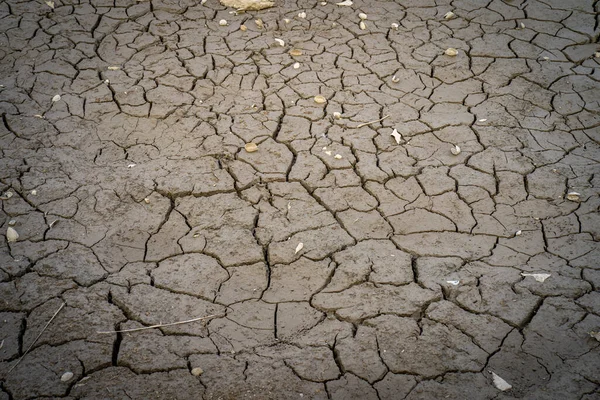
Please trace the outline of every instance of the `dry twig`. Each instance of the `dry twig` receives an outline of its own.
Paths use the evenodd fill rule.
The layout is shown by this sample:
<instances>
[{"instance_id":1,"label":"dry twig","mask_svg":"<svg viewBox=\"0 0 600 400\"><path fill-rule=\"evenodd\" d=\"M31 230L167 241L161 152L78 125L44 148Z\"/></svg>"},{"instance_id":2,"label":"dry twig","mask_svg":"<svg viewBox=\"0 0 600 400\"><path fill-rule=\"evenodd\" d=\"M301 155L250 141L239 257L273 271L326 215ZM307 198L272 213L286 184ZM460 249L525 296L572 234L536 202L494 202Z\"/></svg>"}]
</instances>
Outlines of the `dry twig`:
<instances>
[{"instance_id":1,"label":"dry twig","mask_svg":"<svg viewBox=\"0 0 600 400\"><path fill-rule=\"evenodd\" d=\"M356 127L357 129L374 123L383 121L384 120L390 116L388 115L385 116L377 120L371 121L361 124L360 124Z\"/></svg>"},{"instance_id":2,"label":"dry twig","mask_svg":"<svg viewBox=\"0 0 600 400\"><path fill-rule=\"evenodd\" d=\"M28 353L44 332L56 316L62 309L66 304L67 303L63 303L60 307L46 324L42 330L35 339L30 345L24 353L18 360L16 364L15 364L8 370L7 375L15 368L17 367L22 360Z\"/></svg>"},{"instance_id":3,"label":"dry twig","mask_svg":"<svg viewBox=\"0 0 600 400\"><path fill-rule=\"evenodd\" d=\"M207 319L217 317L222 317L225 315L208 315L210 316L201 317L188 320L164 324L160 324L144 327L112 331L97 331L98 334L104 334L121 333L132 332L151 329L157 328L177 325L184 324Z\"/></svg>"}]
</instances>

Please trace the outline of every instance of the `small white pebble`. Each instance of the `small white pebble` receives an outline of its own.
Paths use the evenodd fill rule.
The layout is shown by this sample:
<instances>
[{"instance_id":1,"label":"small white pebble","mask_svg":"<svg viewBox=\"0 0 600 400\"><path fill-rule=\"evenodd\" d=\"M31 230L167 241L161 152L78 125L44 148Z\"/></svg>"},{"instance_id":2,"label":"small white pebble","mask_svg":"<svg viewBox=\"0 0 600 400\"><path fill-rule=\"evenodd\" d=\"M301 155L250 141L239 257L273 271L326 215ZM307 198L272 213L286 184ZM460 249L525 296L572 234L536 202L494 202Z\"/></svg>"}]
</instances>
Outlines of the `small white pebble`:
<instances>
[{"instance_id":1,"label":"small white pebble","mask_svg":"<svg viewBox=\"0 0 600 400\"><path fill-rule=\"evenodd\" d=\"M36 196L37 194L37 190L33 190L29 193L31 193L31 195Z\"/></svg>"},{"instance_id":2,"label":"small white pebble","mask_svg":"<svg viewBox=\"0 0 600 400\"><path fill-rule=\"evenodd\" d=\"M62 382L67 382L73 378L74 374L72 372L68 371L67 371L60 378Z\"/></svg>"},{"instance_id":3,"label":"small white pebble","mask_svg":"<svg viewBox=\"0 0 600 400\"><path fill-rule=\"evenodd\" d=\"M297 62L293 64L293 68L295 69L299 69L300 68L300 64L301 63Z\"/></svg>"},{"instance_id":4,"label":"small white pebble","mask_svg":"<svg viewBox=\"0 0 600 400\"><path fill-rule=\"evenodd\" d=\"M307 16L305 12L300 12L298 15L298 17L302 19L306 18L306 16Z\"/></svg>"},{"instance_id":5,"label":"small white pebble","mask_svg":"<svg viewBox=\"0 0 600 400\"><path fill-rule=\"evenodd\" d=\"M399 24L397 23L392 23L391 26L392 29L397 30L398 30L399 26Z\"/></svg>"},{"instance_id":6,"label":"small white pebble","mask_svg":"<svg viewBox=\"0 0 600 400\"><path fill-rule=\"evenodd\" d=\"M227 26L228 24L226 20L225 19L221 19L219 22L219 25L222 26Z\"/></svg>"},{"instance_id":7,"label":"small white pebble","mask_svg":"<svg viewBox=\"0 0 600 400\"><path fill-rule=\"evenodd\" d=\"M337 153L334 157L334 158L340 160L338 159L342 159L342 155L338 154Z\"/></svg>"},{"instance_id":8,"label":"small white pebble","mask_svg":"<svg viewBox=\"0 0 600 400\"><path fill-rule=\"evenodd\" d=\"M515 236L521 236L522 234L522 230L518 230L515 234Z\"/></svg>"},{"instance_id":9,"label":"small white pebble","mask_svg":"<svg viewBox=\"0 0 600 400\"><path fill-rule=\"evenodd\" d=\"M285 18L284 21L287 25L289 23L292 21L288 18Z\"/></svg>"},{"instance_id":10,"label":"small white pebble","mask_svg":"<svg viewBox=\"0 0 600 400\"><path fill-rule=\"evenodd\" d=\"M363 13L359 13L358 15L361 20L366 20L368 18L367 14Z\"/></svg>"}]
</instances>

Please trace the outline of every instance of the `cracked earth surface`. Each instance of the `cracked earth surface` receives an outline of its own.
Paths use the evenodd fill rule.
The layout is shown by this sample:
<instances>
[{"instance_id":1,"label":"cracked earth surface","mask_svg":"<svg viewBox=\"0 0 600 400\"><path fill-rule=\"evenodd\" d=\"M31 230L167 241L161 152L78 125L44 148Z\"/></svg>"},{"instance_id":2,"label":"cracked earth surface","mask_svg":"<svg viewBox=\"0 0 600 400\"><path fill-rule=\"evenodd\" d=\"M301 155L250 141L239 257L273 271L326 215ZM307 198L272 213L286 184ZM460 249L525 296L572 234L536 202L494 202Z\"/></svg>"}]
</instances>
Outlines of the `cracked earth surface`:
<instances>
[{"instance_id":1,"label":"cracked earth surface","mask_svg":"<svg viewBox=\"0 0 600 400\"><path fill-rule=\"evenodd\" d=\"M42 2L10 0L0 2L0 175L2 235L11 224L21 237L15 242L0 242L0 399L127 399L599 399L600 343L589 334L600 330L600 86L598 1L520 0L508 1L440 0L356 1L351 8L303 0L282 2L272 9L235 15L215 1L57 0L54 10ZM127 333L102 333L211 316L208 320ZM506 380L513 388L503 393L493 385L491 371ZM360 11L368 13L365 30L359 28ZM551 274L543 283L524 274ZM565 199L569 191L580 192L580 202ZM246 142L258 143L258 152L245 152ZM448 47L459 49L456 58L443 54ZM402 136L398 144L390 134L395 127ZM314 102L316 94L326 97L325 105ZM16 364L41 332L32 349ZM457 18L444 20L450 10ZM60 380L68 370L74 377Z\"/></svg>"}]
</instances>

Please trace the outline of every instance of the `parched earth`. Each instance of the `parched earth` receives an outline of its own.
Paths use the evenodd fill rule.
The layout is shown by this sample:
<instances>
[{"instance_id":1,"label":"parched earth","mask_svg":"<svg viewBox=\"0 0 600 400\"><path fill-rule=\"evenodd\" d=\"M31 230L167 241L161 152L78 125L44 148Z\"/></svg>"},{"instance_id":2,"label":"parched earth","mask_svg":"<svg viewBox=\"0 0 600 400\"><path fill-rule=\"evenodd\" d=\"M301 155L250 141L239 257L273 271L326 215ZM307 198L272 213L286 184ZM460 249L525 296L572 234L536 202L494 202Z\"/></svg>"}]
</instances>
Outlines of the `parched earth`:
<instances>
[{"instance_id":1,"label":"parched earth","mask_svg":"<svg viewBox=\"0 0 600 400\"><path fill-rule=\"evenodd\" d=\"M0 399L532 399L600 399L600 87L599 0L439 0L355 1L351 7L309 0L281 1L273 8L236 15L215 0L85 0L80 2L7 0L0 3L0 176L2 239L0 245ZM495 374L513 387L502 392ZM131 332L113 332L157 325L171 325ZM243 149L250 141L259 145L255 153ZM459 50L456 57L444 54L449 47ZM368 14L361 30L359 12Z\"/></svg>"}]
</instances>

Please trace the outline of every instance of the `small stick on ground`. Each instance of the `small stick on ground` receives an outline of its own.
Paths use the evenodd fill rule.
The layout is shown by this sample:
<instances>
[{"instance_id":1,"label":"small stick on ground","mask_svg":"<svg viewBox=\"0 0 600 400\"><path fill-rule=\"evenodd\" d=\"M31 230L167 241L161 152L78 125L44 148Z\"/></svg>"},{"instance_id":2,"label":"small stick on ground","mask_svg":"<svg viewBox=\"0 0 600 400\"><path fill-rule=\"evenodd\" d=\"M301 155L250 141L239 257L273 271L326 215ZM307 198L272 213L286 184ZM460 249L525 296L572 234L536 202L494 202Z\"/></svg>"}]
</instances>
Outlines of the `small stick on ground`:
<instances>
[{"instance_id":1,"label":"small stick on ground","mask_svg":"<svg viewBox=\"0 0 600 400\"><path fill-rule=\"evenodd\" d=\"M63 303L60 307L54 314L41 331L35 339L30 345L24 353L18 360L16 364L15 364L8 370L7 375L15 368L17 367L22 360L28 353L44 332L53 320L66 304L67 303Z\"/></svg>"},{"instance_id":2,"label":"small stick on ground","mask_svg":"<svg viewBox=\"0 0 600 400\"><path fill-rule=\"evenodd\" d=\"M211 318L219 317L223 317L225 315L208 315L210 316L201 317L188 320L164 324L160 324L144 327L112 331L97 331L98 334L103 334L122 333L139 331L158 328L183 324L204 320Z\"/></svg>"},{"instance_id":3,"label":"small stick on ground","mask_svg":"<svg viewBox=\"0 0 600 400\"><path fill-rule=\"evenodd\" d=\"M377 120L371 121L364 123L360 124L356 127L357 129L374 123L383 121L384 120L390 116L388 115L384 116L384 117Z\"/></svg>"}]
</instances>

